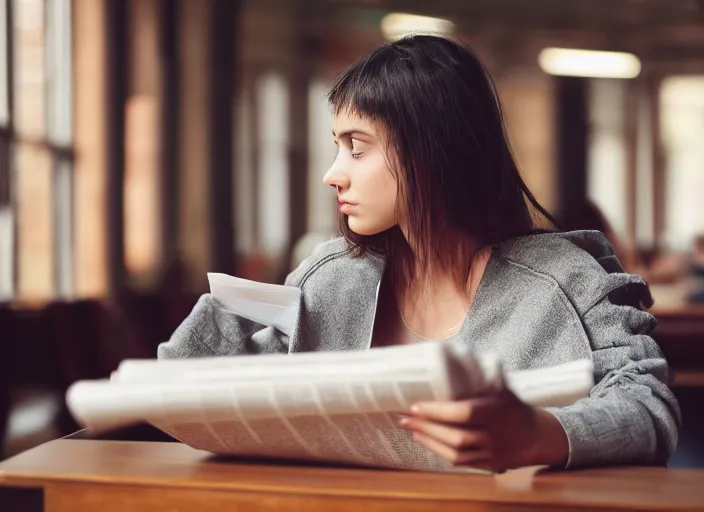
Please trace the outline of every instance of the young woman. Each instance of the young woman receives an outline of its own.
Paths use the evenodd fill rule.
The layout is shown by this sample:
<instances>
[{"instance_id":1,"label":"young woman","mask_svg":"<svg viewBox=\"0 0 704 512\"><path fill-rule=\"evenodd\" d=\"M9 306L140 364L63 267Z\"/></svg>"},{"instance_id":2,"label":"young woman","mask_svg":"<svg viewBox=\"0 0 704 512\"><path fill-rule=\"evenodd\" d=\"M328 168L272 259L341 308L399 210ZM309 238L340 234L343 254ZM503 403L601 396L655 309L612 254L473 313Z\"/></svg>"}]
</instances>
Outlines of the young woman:
<instances>
[{"instance_id":1,"label":"young woman","mask_svg":"<svg viewBox=\"0 0 704 512\"><path fill-rule=\"evenodd\" d=\"M512 394L451 402L417 403L402 422L417 443L452 463L498 470L536 464L570 467L627 463L664 464L676 446L680 408L667 386L668 366L649 334L656 320L642 309L653 303L646 284L637 276L625 274L604 236L596 231L557 233L536 230L550 220L521 179L506 139L500 107L490 80L477 58L465 46L436 36L415 36L384 45L350 67L334 85L328 97L335 115L333 136L339 153L323 181L337 191L343 237L324 244L287 278L287 284L301 288L302 300L296 330L289 336L222 310L210 295L204 295L170 341L159 346L160 359L257 353L366 349L377 346L447 338L471 346L476 351L498 353L506 370L536 368L586 357L593 359L596 383L590 396L569 407L544 409L523 404Z\"/></svg>"}]
</instances>

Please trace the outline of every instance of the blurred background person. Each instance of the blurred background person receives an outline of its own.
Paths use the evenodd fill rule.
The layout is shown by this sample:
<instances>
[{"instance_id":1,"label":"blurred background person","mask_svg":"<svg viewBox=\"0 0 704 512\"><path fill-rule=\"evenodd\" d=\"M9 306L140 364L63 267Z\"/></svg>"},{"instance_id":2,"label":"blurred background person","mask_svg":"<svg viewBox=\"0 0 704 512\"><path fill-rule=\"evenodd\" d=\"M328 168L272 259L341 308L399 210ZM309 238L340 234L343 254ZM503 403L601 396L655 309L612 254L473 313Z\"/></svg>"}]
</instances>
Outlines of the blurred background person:
<instances>
[{"instance_id":1,"label":"blurred background person","mask_svg":"<svg viewBox=\"0 0 704 512\"><path fill-rule=\"evenodd\" d=\"M557 218L560 227L568 231L577 230L596 230L602 232L612 244L615 254L626 272L638 275L650 284L674 283L688 276L690 269L690 256L670 253L652 255L647 263L637 247L620 236L616 233L600 209L589 198L576 204L566 207Z\"/></svg>"}]
</instances>

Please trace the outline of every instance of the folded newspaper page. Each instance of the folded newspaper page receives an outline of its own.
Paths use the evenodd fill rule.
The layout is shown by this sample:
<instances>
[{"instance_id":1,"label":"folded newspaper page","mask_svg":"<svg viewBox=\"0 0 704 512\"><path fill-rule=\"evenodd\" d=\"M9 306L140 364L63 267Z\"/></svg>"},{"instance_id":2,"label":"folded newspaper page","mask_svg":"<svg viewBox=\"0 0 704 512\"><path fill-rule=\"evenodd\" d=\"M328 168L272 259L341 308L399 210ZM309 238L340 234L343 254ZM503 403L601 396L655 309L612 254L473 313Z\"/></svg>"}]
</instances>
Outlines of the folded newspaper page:
<instances>
[{"instance_id":1,"label":"folded newspaper page","mask_svg":"<svg viewBox=\"0 0 704 512\"><path fill-rule=\"evenodd\" d=\"M110 381L85 381L74 384L68 391L67 402L72 413L80 423L95 430L112 429L144 420L194 448L221 454L282 459L316 460L368 466L423 470L450 470L451 466L414 443L407 431L398 427L396 414L406 412L417 401L458 399L495 393L507 385L524 401L541 405L563 405L588 394L592 384L590 363L579 361L555 367L503 375L497 360L485 357L478 357L455 342L427 342L414 345L349 352L248 356L186 360L124 361Z\"/></svg>"},{"instance_id":2,"label":"folded newspaper page","mask_svg":"<svg viewBox=\"0 0 704 512\"><path fill-rule=\"evenodd\" d=\"M408 412L413 402L460 399L497 393L507 386L523 401L540 406L564 406L588 395L594 381L591 361L581 360L549 368L503 373L499 360L489 355L478 355L458 342L428 342L360 351L253 355L182 360L129 360L122 362L109 380L76 382L67 392L67 405L78 422L98 432L145 421L192 447L218 454L248 457L318 461L376 467L433 471L473 471L469 468L458 469L413 442L410 433L398 426L397 414ZM211 288L224 307L266 325L274 324L283 331L292 329L300 292L296 288L267 285L211 274Z\"/></svg>"}]
</instances>

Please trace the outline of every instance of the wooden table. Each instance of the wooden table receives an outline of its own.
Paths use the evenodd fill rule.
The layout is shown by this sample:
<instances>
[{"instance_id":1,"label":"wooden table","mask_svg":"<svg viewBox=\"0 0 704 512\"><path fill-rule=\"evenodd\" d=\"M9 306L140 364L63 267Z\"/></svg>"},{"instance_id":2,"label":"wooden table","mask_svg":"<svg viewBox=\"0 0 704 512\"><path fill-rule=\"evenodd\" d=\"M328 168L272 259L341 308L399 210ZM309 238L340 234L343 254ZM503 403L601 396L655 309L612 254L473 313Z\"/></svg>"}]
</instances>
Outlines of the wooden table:
<instances>
[{"instance_id":1,"label":"wooden table","mask_svg":"<svg viewBox=\"0 0 704 512\"><path fill-rule=\"evenodd\" d=\"M45 444L0 464L0 511L27 512L44 509L48 512L77 512L94 509L102 512L145 511L155 512L269 510L285 511L302 510L371 512L393 510L409 512L432 510L436 511L597 510L704 510L704 471L657 468L620 468L557 473L541 472L535 467L495 476L445 474L247 463L217 460L182 444L64 439Z\"/></svg>"}]
</instances>

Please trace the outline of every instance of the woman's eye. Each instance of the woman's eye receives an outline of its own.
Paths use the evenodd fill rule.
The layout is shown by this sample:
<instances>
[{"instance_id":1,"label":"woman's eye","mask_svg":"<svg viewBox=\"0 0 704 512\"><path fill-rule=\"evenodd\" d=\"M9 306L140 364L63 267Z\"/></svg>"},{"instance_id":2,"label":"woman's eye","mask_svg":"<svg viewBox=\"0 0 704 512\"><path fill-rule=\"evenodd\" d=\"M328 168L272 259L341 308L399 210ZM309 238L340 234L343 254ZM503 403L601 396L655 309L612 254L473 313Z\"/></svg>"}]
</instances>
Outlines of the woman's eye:
<instances>
[{"instance_id":1,"label":"woman's eye","mask_svg":"<svg viewBox=\"0 0 704 512\"><path fill-rule=\"evenodd\" d=\"M358 141L353 139L351 141L350 154L353 159L357 159L361 157L362 153L361 148L358 146L362 144Z\"/></svg>"}]
</instances>

